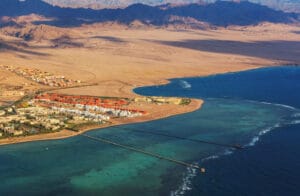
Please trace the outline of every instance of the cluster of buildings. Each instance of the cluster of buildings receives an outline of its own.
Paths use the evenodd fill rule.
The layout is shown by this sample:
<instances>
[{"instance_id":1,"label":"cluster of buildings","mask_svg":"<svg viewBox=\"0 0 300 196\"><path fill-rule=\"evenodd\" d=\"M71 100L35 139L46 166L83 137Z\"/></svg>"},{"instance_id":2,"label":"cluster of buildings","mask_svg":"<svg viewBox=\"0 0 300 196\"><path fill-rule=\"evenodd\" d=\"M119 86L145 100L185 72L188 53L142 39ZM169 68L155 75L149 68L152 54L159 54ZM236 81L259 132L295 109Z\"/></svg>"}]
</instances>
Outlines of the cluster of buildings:
<instances>
[{"instance_id":1,"label":"cluster of buildings","mask_svg":"<svg viewBox=\"0 0 300 196\"><path fill-rule=\"evenodd\" d=\"M115 117L135 117L140 116L147 113L143 111L127 108L130 102L129 100L121 98L105 98L89 96L73 95L65 95L53 93L44 93L46 94L37 95L34 100L36 104L46 107L51 108L54 110L63 112L76 114L84 116L93 117L97 119L108 120L110 119L107 116ZM107 115L105 117L103 114Z\"/></svg>"},{"instance_id":2,"label":"cluster of buildings","mask_svg":"<svg viewBox=\"0 0 300 196\"><path fill-rule=\"evenodd\" d=\"M38 69L33 69L16 67L0 65L0 68L10 71L25 78L41 84L53 87L68 87L77 85L81 83L81 82L82 81L69 79L64 76L60 76L51 74L52 73L42 71Z\"/></svg>"},{"instance_id":3,"label":"cluster of buildings","mask_svg":"<svg viewBox=\"0 0 300 196\"><path fill-rule=\"evenodd\" d=\"M40 100L52 102L58 102L72 105L81 104L79 105L95 106L112 107L116 107L114 108L125 106L129 104L129 102L127 99L119 98L105 98L89 96L77 95L67 95L52 93L46 93L38 95L34 98L37 100Z\"/></svg>"},{"instance_id":4,"label":"cluster of buildings","mask_svg":"<svg viewBox=\"0 0 300 196\"><path fill-rule=\"evenodd\" d=\"M23 107L14 106L0 110L0 137L18 136L23 135L36 134L44 132L49 132L58 131L67 128L71 129L73 127L88 123L95 123L100 124L105 123L112 118L128 118L137 117L147 113L146 112L124 108L129 105L129 100L114 98L104 98L85 96L77 96L53 94L46 93L34 97L34 99L23 101L27 104L19 104Z\"/></svg>"},{"instance_id":5,"label":"cluster of buildings","mask_svg":"<svg viewBox=\"0 0 300 196\"><path fill-rule=\"evenodd\" d=\"M50 131L58 131L61 129L66 127L65 118L62 116L56 115L55 112L50 110L46 108L32 106L25 108L14 108L16 107L9 108L0 111L2 114L0 117L0 136L16 136L30 134L36 134L41 132Z\"/></svg>"},{"instance_id":6,"label":"cluster of buildings","mask_svg":"<svg viewBox=\"0 0 300 196\"><path fill-rule=\"evenodd\" d=\"M72 118L76 120L83 120L90 121L99 122L107 120L111 119L110 118L108 115L104 115L100 113L95 113L91 112L88 110L82 110L74 108L70 108L60 107L52 106L51 108L52 110L57 112L61 114L65 114L72 115Z\"/></svg>"}]
</instances>

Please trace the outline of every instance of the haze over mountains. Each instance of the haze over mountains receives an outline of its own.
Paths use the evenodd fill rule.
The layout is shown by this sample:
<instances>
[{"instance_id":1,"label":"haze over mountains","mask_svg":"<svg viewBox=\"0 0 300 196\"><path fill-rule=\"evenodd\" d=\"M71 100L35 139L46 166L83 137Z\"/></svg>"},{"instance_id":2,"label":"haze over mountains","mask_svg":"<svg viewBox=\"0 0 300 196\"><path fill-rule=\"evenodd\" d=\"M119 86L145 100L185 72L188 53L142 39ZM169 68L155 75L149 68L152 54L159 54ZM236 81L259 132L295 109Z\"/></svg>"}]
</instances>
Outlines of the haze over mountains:
<instances>
[{"instance_id":1,"label":"haze over mountains","mask_svg":"<svg viewBox=\"0 0 300 196\"><path fill-rule=\"evenodd\" d=\"M220 1L209 4L190 4L178 6L171 6L169 5L152 7L152 6L140 4L135 4L123 9L106 9L100 10L65 8L54 6L40 0L28 0L24 1L14 0L0 0L0 7L1 10L0 17L6 16L13 17L32 14L40 15L53 19L50 21L37 21L36 24L48 24L58 26L77 26L84 23L87 24L98 22L115 22L128 25L136 21L138 21L146 25L157 25L155 26L186 24L196 27L200 26L204 23L216 26L241 25L251 25L263 22L282 23L289 23L297 21L299 18L299 14L287 13L282 11L274 10L265 6L248 2L236 2Z\"/></svg>"},{"instance_id":2,"label":"haze over mountains","mask_svg":"<svg viewBox=\"0 0 300 196\"><path fill-rule=\"evenodd\" d=\"M215 0L79 0L81 1L75 0L43 0L50 3L51 3L55 5L58 5L66 7L82 7L103 8L107 8L124 7L128 6L132 4L141 3L154 6L156 5L160 5L169 3L178 4L186 4L203 2L206 3L211 3L217 1ZM268 6L275 9L280 9L286 11L296 12L300 12L300 1L298 0L249 0L250 2L257 3Z\"/></svg>"}]
</instances>

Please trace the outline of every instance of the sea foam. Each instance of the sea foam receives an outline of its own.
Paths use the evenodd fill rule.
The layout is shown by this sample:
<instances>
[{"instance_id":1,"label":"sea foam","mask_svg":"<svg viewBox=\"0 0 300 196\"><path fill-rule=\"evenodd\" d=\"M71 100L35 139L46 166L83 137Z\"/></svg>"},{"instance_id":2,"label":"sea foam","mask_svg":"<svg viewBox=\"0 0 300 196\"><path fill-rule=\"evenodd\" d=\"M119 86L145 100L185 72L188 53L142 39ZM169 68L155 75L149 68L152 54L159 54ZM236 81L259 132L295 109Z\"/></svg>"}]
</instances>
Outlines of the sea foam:
<instances>
[{"instance_id":1,"label":"sea foam","mask_svg":"<svg viewBox=\"0 0 300 196\"><path fill-rule=\"evenodd\" d=\"M195 176L196 178L197 172L198 171L194 168L192 168L188 167L185 175L182 180L182 184L174 191L172 191L170 195L173 196L180 196L185 195L186 192L192 190L192 181ZM234 152L231 150L227 149L223 152L218 154L212 155L202 159L201 162L202 163L210 160L217 159L221 156L224 156L232 154Z\"/></svg>"},{"instance_id":2,"label":"sea foam","mask_svg":"<svg viewBox=\"0 0 300 196\"><path fill-rule=\"evenodd\" d=\"M294 120L289 123L289 124L293 125L298 124L300 124L300 120Z\"/></svg>"},{"instance_id":3,"label":"sea foam","mask_svg":"<svg viewBox=\"0 0 300 196\"><path fill-rule=\"evenodd\" d=\"M192 190L192 182L193 178L197 175L197 173L196 169L192 168L187 168L187 171L182 180L182 184L176 190L171 192L170 196L181 196L186 194L186 192ZM248 144L244 145L246 147L250 147L255 146L255 145L260 139L260 137L268 133L276 128L283 126L287 124L300 124L300 120L295 120L291 121L288 123L282 123L284 124L276 123L275 125L262 129L258 134L254 136ZM224 152L206 157L201 160L202 163L211 160L217 159L223 156L229 155L235 152L234 151L233 149L226 149ZM258 102L264 104L273 105L286 108L292 110L296 110L300 110L294 107L282 104L277 104L265 102ZM296 113L291 116L293 117L300 117L300 113Z\"/></svg>"},{"instance_id":4,"label":"sea foam","mask_svg":"<svg viewBox=\"0 0 300 196\"><path fill-rule=\"evenodd\" d=\"M177 190L173 191L172 191L170 195L173 196L180 196L185 195L186 192L192 190L192 179L196 176L197 172L197 170L195 168L187 167L187 171L184 176L182 180L182 184L179 186Z\"/></svg>"},{"instance_id":5,"label":"sea foam","mask_svg":"<svg viewBox=\"0 0 300 196\"><path fill-rule=\"evenodd\" d=\"M291 116L295 118L300 117L300 113L296 113Z\"/></svg>"},{"instance_id":6,"label":"sea foam","mask_svg":"<svg viewBox=\"0 0 300 196\"><path fill-rule=\"evenodd\" d=\"M251 143L249 143L244 146L248 147L253 146L260 140L260 137L266 134L276 128L280 127L280 124L278 123L273 126L269 127L268 127L262 130L255 136L254 136L250 142Z\"/></svg>"},{"instance_id":7,"label":"sea foam","mask_svg":"<svg viewBox=\"0 0 300 196\"><path fill-rule=\"evenodd\" d=\"M259 102L267 105L272 105L281 107L293 110L299 110L297 108L287 105L275 103L263 102Z\"/></svg>"},{"instance_id":8,"label":"sea foam","mask_svg":"<svg viewBox=\"0 0 300 196\"><path fill-rule=\"evenodd\" d=\"M283 108L289 109L291 110L295 110L299 111L299 109L295 107L288 105L283 104L273 103L262 101L247 100L246 101L255 103L259 103L267 105L271 105L276 106Z\"/></svg>"},{"instance_id":9,"label":"sea foam","mask_svg":"<svg viewBox=\"0 0 300 196\"><path fill-rule=\"evenodd\" d=\"M191 84L184 80L180 80L180 83L179 83L182 88L187 89L189 89L193 86Z\"/></svg>"}]
</instances>

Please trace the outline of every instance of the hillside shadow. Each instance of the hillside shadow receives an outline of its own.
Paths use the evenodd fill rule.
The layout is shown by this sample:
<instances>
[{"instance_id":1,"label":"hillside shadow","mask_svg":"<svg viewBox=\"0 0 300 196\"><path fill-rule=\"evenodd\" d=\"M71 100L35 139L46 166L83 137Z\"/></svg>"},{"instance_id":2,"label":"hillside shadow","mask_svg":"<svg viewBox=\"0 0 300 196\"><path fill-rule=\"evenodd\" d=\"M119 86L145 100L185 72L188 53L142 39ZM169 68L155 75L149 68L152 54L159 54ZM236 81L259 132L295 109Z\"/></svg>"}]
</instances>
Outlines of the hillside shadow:
<instances>
[{"instance_id":1,"label":"hillside shadow","mask_svg":"<svg viewBox=\"0 0 300 196\"><path fill-rule=\"evenodd\" d=\"M292 31L292 33L299 34L300 34L300 31Z\"/></svg>"},{"instance_id":2,"label":"hillside shadow","mask_svg":"<svg viewBox=\"0 0 300 196\"><path fill-rule=\"evenodd\" d=\"M123 43L127 42L122 39L116 37L108 36L93 36L95 37L90 37L96 39L100 39L112 42L119 43Z\"/></svg>"},{"instance_id":3,"label":"hillside shadow","mask_svg":"<svg viewBox=\"0 0 300 196\"><path fill-rule=\"evenodd\" d=\"M53 47L64 47L62 48L69 47L75 47L79 48L84 46L84 44L80 42L77 42L73 41L73 39L68 36L64 35L65 36L62 36L58 38L51 40L51 41L53 45Z\"/></svg>"},{"instance_id":4,"label":"hillside shadow","mask_svg":"<svg viewBox=\"0 0 300 196\"><path fill-rule=\"evenodd\" d=\"M21 43L9 42L1 40L0 41L0 52L6 51L4 52L11 51L21 53L29 55L44 56L49 56L48 54L34 51L32 51L24 48L28 46L24 43L23 44ZM22 57L22 55L19 56Z\"/></svg>"},{"instance_id":5,"label":"hillside shadow","mask_svg":"<svg viewBox=\"0 0 300 196\"><path fill-rule=\"evenodd\" d=\"M83 24L90 24L100 22L116 22L128 25L137 20L147 24L158 25L173 24L173 22L169 21L170 16L175 16L187 18L192 18L199 21L203 21L217 26L240 25L244 26L249 25L258 24L262 22L287 23L298 19L298 15L271 9L267 7L244 1L239 3L222 1L217 1L214 3L206 5L192 4L175 7L170 7L163 9L141 4L134 4L122 9L106 9L98 10L79 8L74 9L70 8L64 8L56 6L53 6L41 0L28 0L24 1L16 0L0 0L0 16L8 16L13 17L32 14L40 15L54 20L36 21L35 24L43 24L66 27L79 26Z\"/></svg>"},{"instance_id":6,"label":"hillside shadow","mask_svg":"<svg viewBox=\"0 0 300 196\"><path fill-rule=\"evenodd\" d=\"M195 40L173 41L159 41L160 44L162 44L182 48L193 49L193 50L209 52L226 54L230 54L254 57L267 59L287 61L291 62L300 63L300 41L287 41L281 40L267 41L247 42L224 40L218 40L209 39L205 40Z\"/></svg>"}]
</instances>

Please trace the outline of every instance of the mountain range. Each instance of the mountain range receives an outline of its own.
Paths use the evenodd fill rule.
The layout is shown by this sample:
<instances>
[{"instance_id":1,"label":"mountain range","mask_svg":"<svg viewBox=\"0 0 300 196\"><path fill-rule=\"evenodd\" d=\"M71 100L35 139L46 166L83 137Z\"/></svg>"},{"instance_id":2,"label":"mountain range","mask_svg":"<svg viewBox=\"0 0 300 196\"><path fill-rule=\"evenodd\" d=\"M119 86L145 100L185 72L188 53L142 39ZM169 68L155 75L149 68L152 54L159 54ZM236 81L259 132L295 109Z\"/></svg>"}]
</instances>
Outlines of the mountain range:
<instances>
[{"instance_id":1,"label":"mountain range","mask_svg":"<svg viewBox=\"0 0 300 196\"><path fill-rule=\"evenodd\" d=\"M217 1L215 0L79 0L81 1L75 0L43 0L46 2L64 7L87 7L99 9L102 8L107 8L126 7L133 4L140 3L155 6L169 3L176 4L180 4L203 3L211 3ZM300 1L298 0L249 0L249 1L254 3L258 3L262 5L266 5L272 8L276 9L280 9L285 11L294 12L299 12L300 14Z\"/></svg>"},{"instance_id":2,"label":"mountain range","mask_svg":"<svg viewBox=\"0 0 300 196\"><path fill-rule=\"evenodd\" d=\"M54 20L40 21L40 23L58 26L77 26L82 24L86 24L98 22L115 22L128 25L135 21L138 21L144 24L160 26L164 25L181 24L194 23L197 27L198 22L205 23L216 26L243 25L254 25L262 22L283 23L289 23L297 21L299 19L299 15L294 13L286 13L282 11L272 9L268 7L246 1L244 2L238 2L218 1L214 3L206 4L188 4L173 6L174 5L152 6L141 4L134 4L122 9L106 9L98 10L79 8L64 8L51 5L41 0L0 0L0 7L1 11L0 16L13 17L32 14L40 15L48 18L52 18Z\"/></svg>"}]
</instances>

